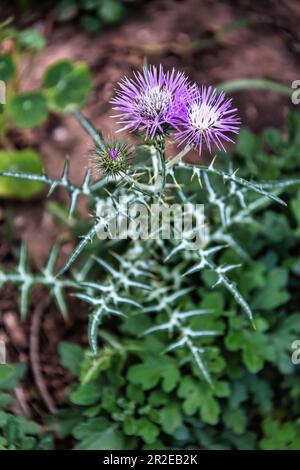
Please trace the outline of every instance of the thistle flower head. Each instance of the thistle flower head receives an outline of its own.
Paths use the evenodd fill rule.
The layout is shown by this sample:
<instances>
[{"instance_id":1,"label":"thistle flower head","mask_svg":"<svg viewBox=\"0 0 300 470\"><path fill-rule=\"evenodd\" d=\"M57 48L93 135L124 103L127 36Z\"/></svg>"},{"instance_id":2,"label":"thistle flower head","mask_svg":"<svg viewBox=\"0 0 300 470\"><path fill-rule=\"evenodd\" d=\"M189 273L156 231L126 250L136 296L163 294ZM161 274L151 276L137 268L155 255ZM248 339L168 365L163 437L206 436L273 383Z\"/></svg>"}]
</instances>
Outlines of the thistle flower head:
<instances>
[{"instance_id":1,"label":"thistle flower head","mask_svg":"<svg viewBox=\"0 0 300 470\"><path fill-rule=\"evenodd\" d=\"M104 151L97 149L93 149L92 153L93 161L93 165L96 171L100 171L104 174L114 177L126 173L131 155L131 151L129 145L125 143L115 142L111 142L106 144Z\"/></svg>"},{"instance_id":2,"label":"thistle flower head","mask_svg":"<svg viewBox=\"0 0 300 470\"><path fill-rule=\"evenodd\" d=\"M112 148L112 149L108 151L108 157L112 160L116 160L114 159L118 158L119 152L120 151L115 148Z\"/></svg>"},{"instance_id":3,"label":"thistle flower head","mask_svg":"<svg viewBox=\"0 0 300 470\"><path fill-rule=\"evenodd\" d=\"M116 90L116 97L110 101L115 105L113 109L119 113L116 116L124 126L121 130L126 129L132 131L138 130L146 132L146 137L154 138L158 134L162 134L166 132L180 113L189 90L188 81L184 74L174 70L165 72L162 66L157 67L153 66L149 66L148 68L144 68L142 73L136 72L133 79L124 78L119 84L120 88Z\"/></svg>"},{"instance_id":4,"label":"thistle flower head","mask_svg":"<svg viewBox=\"0 0 300 470\"><path fill-rule=\"evenodd\" d=\"M232 100L227 98L223 92L219 93L211 87L204 86L200 89L194 85L191 91L187 96L187 98L175 125L176 129L176 137L180 142L195 146L201 154L203 142L211 153L212 143L220 150L225 150L223 142L234 142L228 135L232 133L238 134L240 121L236 114L236 109L232 107Z\"/></svg>"}]
</instances>

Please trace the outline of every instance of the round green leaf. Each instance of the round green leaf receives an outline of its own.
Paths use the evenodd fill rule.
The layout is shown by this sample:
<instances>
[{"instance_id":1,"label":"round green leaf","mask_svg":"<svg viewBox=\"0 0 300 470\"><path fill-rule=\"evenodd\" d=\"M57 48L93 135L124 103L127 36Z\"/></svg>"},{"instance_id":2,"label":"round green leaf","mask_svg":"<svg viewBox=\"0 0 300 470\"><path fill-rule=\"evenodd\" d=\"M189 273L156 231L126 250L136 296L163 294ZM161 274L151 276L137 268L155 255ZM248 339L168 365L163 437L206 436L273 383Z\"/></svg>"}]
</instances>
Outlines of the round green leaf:
<instances>
[{"instance_id":1,"label":"round green leaf","mask_svg":"<svg viewBox=\"0 0 300 470\"><path fill-rule=\"evenodd\" d=\"M8 103L8 109L10 113L13 117L17 125L24 127L33 127L37 126L43 122L47 117L48 112L46 100L44 96L41 92L28 92L12 96Z\"/></svg>"},{"instance_id":2,"label":"round green leaf","mask_svg":"<svg viewBox=\"0 0 300 470\"><path fill-rule=\"evenodd\" d=\"M5 380L10 376L12 372L12 368L9 365L5 364L0 364L0 383Z\"/></svg>"},{"instance_id":3,"label":"round green leaf","mask_svg":"<svg viewBox=\"0 0 300 470\"><path fill-rule=\"evenodd\" d=\"M43 174L43 167L40 159L37 153L32 150L23 150L15 153L11 153L3 150L0 153L0 172L21 172L39 174ZM0 198L9 198L26 199L40 192L44 188L44 184L36 181L23 180L10 177L0 177Z\"/></svg>"},{"instance_id":4,"label":"round green leaf","mask_svg":"<svg viewBox=\"0 0 300 470\"><path fill-rule=\"evenodd\" d=\"M81 0L80 5L82 9L88 11L95 10L99 4L100 3L99 0Z\"/></svg>"},{"instance_id":5,"label":"round green leaf","mask_svg":"<svg viewBox=\"0 0 300 470\"><path fill-rule=\"evenodd\" d=\"M99 401L101 394L101 389L100 389L98 384L94 383L89 383L85 385L81 385L74 390L70 395L70 400L71 398L72 403L79 405L92 405Z\"/></svg>"},{"instance_id":6,"label":"round green leaf","mask_svg":"<svg viewBox=\"0 0 300 470\"><path fill-rule=\"evenodd\" d=\"M79 12L79 8L75 1L73 0L63 0L58 4L57 11L59 21L70 21L74 19L77 16Z\"/></svg>"},{"instance_id":7,"label":"round green leaf","mask_svg":"<svg viewBox=\"0 0 300 470\"><path fill-rule=\"evenodd\" d=\"M102 26L102 22L101 21L98 17L91 15L83 15L80 19L80 23L86 32L92 34L96 33L100 30Z\"/></svg>"},{"instance_id":8,"label":"round green leaf","mask_svg":"<svg viewBox=\"0 0 300 470\"><path fill-rule=\"evenodd\" d=\"M13 77L15 73L15 65L12 59L9 55L3 54L1 55L0 56L0 80L7 81L13 78Z\"/></svg>"},{"instance_id":9,"label":"round green leaf","mask_svg":"<svg viewBox=\"0 0 300 470\"><path fill-rule=\"evenodd\" d=\"M102 0L101 4L99 8L99 14L101 18L105 23L110 24L116 23L118 22L123 18L124 14L124 7L121 2L120 0Z\"/></svg>"},{"instance_id":10,"label":"round green leaf","mask_svg":"<svg viewBox=\"0 0 300 470\"><path fill-rule=\"evenodd\" d=\"M92 83L90 71L85 64L74 64L66 59L55 64L49 68L44 77L44 84L47 89L47 94L50 106L56 110L62 111L75 109L84 105L86 101Z\"/></svg>"},{"instance_id":11,"label":"round green leaf","mask_svg":"<svg viewBox=\"0 0 300 470\"><path fill-rule=\"evenodd\" d=\"M46 88L51 88L55 87L60 88L58 87L63 86L59 84L64 81L65 77L72 72L74 67L72 62L68 60L60 60L48 68L43 78L43 83Z\"/></svg>"},{"instance_id":12,"label":"round green leaf","mask_svg":"<svg viewBox=\"0 0 300 470\"><path fill-rule=\"evenodd\" d=\"M44 37L38 30L34 29L27 29L21 32L18 35L21 46L37 50L42 50L45 46L46 42Z\"/></svg>"}]
</instances>

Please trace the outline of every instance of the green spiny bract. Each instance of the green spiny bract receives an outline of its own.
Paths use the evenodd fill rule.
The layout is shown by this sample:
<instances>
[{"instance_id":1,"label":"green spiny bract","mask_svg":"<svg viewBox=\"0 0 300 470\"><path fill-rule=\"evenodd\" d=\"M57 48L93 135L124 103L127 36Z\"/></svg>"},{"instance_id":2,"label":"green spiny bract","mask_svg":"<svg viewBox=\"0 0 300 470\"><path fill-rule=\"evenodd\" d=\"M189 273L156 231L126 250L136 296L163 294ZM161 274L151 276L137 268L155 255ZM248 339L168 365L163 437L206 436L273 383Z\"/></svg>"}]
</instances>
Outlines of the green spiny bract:
<instances>
[{"instance_id":1,"label":"green spiny bract","mask_svg":"<svg viewBox=\"0 0 300 470\"><path fill-rule=\"evenodd\" d=\"M129 145L125 143L115 142L110 142L105 145L105 149L100 149L96 147L92 150L92 165L96 172L113 178L124 175L128 170L129 165L131 158L131 150Z\"/></svg>"}]
</instances>

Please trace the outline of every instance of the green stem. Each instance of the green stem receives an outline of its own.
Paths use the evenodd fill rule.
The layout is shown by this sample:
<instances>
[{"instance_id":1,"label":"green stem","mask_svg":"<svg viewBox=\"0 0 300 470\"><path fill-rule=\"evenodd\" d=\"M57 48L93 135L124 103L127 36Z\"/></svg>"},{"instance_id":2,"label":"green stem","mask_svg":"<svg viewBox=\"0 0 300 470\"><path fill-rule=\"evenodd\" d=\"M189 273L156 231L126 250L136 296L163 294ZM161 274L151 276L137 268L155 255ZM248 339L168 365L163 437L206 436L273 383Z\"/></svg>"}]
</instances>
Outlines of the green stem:
<instances>
[{"instance_id":1,"label":"green stem","mask_svg":"<svg viewBox=\"0 0 300 470\"><path fill-rule=\"evenodd\" d=\"M179 162L178 164L178 168L190 169L192 171L198 170L199 172L214 174L223 177L223 181L233 181L239 185L247 188L253 191L269 198L284 206L288 205L281 199L274 194L267 192L264 188L264 184L254 183L243 178L237 176L236 172L230 173L214 168L213 163L208 166L204 165L198 165Z\"/></svg>"},{"instance_id":2,"label":"green stem","mask_svg":"<svg viewBox=\"0 0 300 470\"><path fill-rule=\"evenodd\" d=\"M163 138L155 140L152 144L156 151L155 153L158 157L160 165L160 168L158 173L158 177L153 185L149 185L138 182L128 175L125 175L124 179L129 183L132 188L148 196L157 196L163 194L166 184L166 172L165 149L165 143Z\"/></svg>"},{"instance_id":3,"label":"green stem","mask_svg":"<svg viewBox=\"0 0 300 470\"><path fill-rule=\"evenodd\" d=\"M191 146L187 145L184 149L173 158L167 162L166 167L168 169L169 169L181 162L183 158L192 148Z\"/></svg>"},{"instance_id":4,"label":"green stem","mask_svg":"<svg viewBox=\"0 0 300 470\"><path fill-rule=\"evenodd\" d=\"M250 78L246 78L242 79L238 79L222 83L217 86L217 89L221 91L231 92L235 91L251 89L263 89L272 91L280 93L286 95L290 96L292 91L290 87L280 83L271 80Z\"/></svg>"},{"instance_id":5,"label":"green stem","mask_svg":"<svg viewBox=\"0 0 300 470\"><path fill-rule=\"evenodd\" d=\"M97 148L101 150L101 151L105 151L105 144L102 133L97 129L92 124L89 119L88 119L82 114L78 111L73 111L73 115L78 122L86 133L91 137L95 144Z\"/></svg>"},{"instance_id":6,"label":"green stem","mask_svg":"<svg viewBox=\"0 0 300 470\"><path fill-rule=\"evenodd\" d=\"M151 187L145 184L139 183L139 182L134 180L131 176L125 174L124 179L131 187L139 192L143 193L143 194L148 196L152 196L154 192L150 189Z\"/></svg>"},{"instance_id":7,"label":"green stem","mask_svg":"<svg viewBox=\"0 0 300 470\"><path fill-rule=\"evenodd\" d=\"M160 194L163 194L166 184L166 170L165 149L165 142L163 138L162 138L155 140L154 145L156 149L160 162L161 171L160 174L160 191L159 189Z\"/></svg>"}]
</instances>

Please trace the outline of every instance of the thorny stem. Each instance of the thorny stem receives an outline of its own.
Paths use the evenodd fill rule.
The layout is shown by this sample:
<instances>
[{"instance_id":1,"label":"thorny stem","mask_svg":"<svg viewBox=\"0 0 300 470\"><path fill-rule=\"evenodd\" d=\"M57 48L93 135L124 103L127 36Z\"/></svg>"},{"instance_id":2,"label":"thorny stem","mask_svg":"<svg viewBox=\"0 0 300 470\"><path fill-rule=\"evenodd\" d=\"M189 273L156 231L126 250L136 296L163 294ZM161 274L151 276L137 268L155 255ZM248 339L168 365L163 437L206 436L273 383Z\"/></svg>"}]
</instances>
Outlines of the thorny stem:
<instances>
[{"instance_id":1,"label":"thorny stem","mask_svg":"<svg viewBox=\"0 0 300 470\"><path fill-rule=\"evenodd\" d=\"M165 142L163 138L155 139L154 146L156 150L160 161L161 170L160 177L160 194L164 194L163 193L165 189L166 181L166 170L165 149Z\"/></svg>"},{"instance_id":2,"label":"thorny stem","mask_svg":"<svg viewBox=\"0 0 300 470\"><path fill-rule=\"evenodd\" d=\"M167 162L166 167L168 169L169 169L178 164L182 161L183 157L193 148L191 146L187 145L186 147L173 158Z\"/></svg>"},{"instance_id":3,"label":"thorny stem","mask_svg":"<svg viewBox=\"0 0 300 470\"><path fill-rule=\"evenodd\" d=\"M143 184L136 181L131 177L128 175L124 175L124 179L130 186L130 187L139 192L147 196L151 196L153 195L153 191L151 190L149 185Z\"/></svg>"},{"instance_id":4,"label":"thorny stem","mask_svg":"<svg viewBox=\"0 0 300 470\"><path fill-rule=\"evenodd\" d=\"M158 155L160 159L161 167L161 180L160 185L153 185L152 187L148 185L140 183L136 181L128 175L124 174L124 180L129 183L131 187L140 192L148 196L156 195L163 193L165 187L166 175L165 159L164 142L164 137L157 139L153 142L153 145L157 151ZM78 111L74 111L73 115L78 122L85 131L93 140L97 148L105 151L105 142L102 135L100 131L94 127L92 123L83 115Z\"/></svg>"},{"instance_id":5,"label":"thorny stem","mask_svg":"<svg viewBox=\"0 0 300 470\"><path fill-rule=\"evenodd\" d=\"M255 184L236 175L237 171L230 173L217 169L213 166L215 158L209 166L203 165L198 165L185 163L181 161L177 161L179 168L189 169L195 172L201 172L214 174L223 177L223 181L232 181L243 187L246 187L262 195L266 196L271 199L284 206L286 206L286 203L275 195L267 192L264 188L265 188L264 184Z\"/></svg>"}]
</instances>

